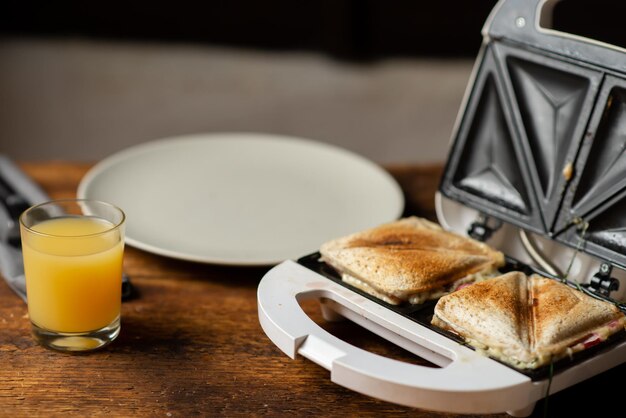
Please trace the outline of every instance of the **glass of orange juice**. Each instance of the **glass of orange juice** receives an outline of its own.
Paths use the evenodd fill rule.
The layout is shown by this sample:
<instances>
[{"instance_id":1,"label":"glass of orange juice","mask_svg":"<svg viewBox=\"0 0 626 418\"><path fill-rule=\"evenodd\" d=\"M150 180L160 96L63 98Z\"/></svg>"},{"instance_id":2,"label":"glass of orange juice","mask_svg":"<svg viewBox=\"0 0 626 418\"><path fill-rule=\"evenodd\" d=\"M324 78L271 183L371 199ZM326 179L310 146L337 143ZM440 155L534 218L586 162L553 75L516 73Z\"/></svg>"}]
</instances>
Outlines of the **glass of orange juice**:
<instances>
[{"instance_id":1,"label":"glass of orange juice","mask_svg":"<svg viewBox=\"0 0 626 418\"><path fill-rule=\"evenodd\" d=\"M120 331L120 321L125 215L122 210L108 203L94 200L69 199L48 202L28 208L20 217L21 236L29 315L34 336L44 346L62 351L85 351L103 347L115 339Z\"/></svg>"}]
</instances>

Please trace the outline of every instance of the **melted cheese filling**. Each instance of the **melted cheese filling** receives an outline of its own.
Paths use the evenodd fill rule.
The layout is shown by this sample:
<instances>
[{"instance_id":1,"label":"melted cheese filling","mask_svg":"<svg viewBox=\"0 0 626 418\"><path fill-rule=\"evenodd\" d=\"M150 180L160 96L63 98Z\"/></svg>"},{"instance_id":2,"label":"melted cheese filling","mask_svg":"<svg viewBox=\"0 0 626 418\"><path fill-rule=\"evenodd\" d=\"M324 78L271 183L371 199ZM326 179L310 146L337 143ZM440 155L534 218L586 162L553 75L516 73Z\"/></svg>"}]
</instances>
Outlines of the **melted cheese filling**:
<instances>
[{"instance_id":1,"label":"melted cheese filling","mask_svg":"<svg viewBox=\"0 0 626 418\"><path fill-rule=\"evenodd\" d=\"M343 281L361 290L390 304L397 305L404 301L408 301L412 304L420 304L430 300L437 299L445 295L455 291L467 284L482 281L500 274L497 269L492 268L481 272L471 274L453 282L449 285L426 291L410 294L409 293L397 292L393 294L383 292L373 287L367 283L347 273L342 273L341 277Z\"/></svg>"},{"instance_id":2,"label":"melted cheese filling","mask_svg":"<svg viewBox=\"0 0 626 418\"><path fill-rule=\"evenodd\" d=\"M498 360L517 368L522 369L535 369L539 367L561 359L567 356L571 357L575 353L582 351L591 346L604 342L612 335L626 327L626 318L621 318L612 321L605 325L597 328L580 340L558 353L540 352L533 353L527 350L517 349L509 347L505 350L500 347L496 347L488 346L479 341L469 338L463 337L466 343L473 347L479 353ZM450 326L447 322L438 317L437 320L446 325L444 328L458 335ZM527 358L532 355L532 360L521 360L525 357Z\"/></svg>"},{"instance_id":3,"label":"melted cheese filling","mask_svg":"<svg viewBox=\"0 0 626 418\"><path fill-rule=\"evenodd\" d=\"M357 278L346 273L341 274L342 281L343 281L369 294L390 304L395 305L401 304L402 300L392 295L380 292L375 289L371 286L365 282Z\"/></svg>"}]
</instances>

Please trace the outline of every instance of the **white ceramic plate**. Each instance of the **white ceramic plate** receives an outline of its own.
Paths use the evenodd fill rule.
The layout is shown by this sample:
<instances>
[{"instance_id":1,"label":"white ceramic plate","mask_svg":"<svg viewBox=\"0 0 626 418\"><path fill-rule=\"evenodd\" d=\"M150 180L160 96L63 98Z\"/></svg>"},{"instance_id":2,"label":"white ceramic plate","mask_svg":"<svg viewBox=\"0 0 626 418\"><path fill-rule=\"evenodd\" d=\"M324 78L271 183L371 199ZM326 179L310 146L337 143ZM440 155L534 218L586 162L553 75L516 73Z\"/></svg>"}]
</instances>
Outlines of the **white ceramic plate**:
<instances>
[{"instance_id":1,"label":"white ceramic plate","mask_svg":"<svg viewBox=\"0 0 626 418\"><path fill-rule=\"evenodd\" d=\"M379 166L355 154L333 146L296 138L269 135L228 133L196 135L164 139L135 146L108 157L94 166L81 181L77 193L80 198L92 198L115 203L127 214L126 241L129 245L157 254L191 261L235 265L269 265L302 256L315 251L327 240L395 219L400 216L404 205L402 192L395 180Z\"/></svg>"}]
</instances>

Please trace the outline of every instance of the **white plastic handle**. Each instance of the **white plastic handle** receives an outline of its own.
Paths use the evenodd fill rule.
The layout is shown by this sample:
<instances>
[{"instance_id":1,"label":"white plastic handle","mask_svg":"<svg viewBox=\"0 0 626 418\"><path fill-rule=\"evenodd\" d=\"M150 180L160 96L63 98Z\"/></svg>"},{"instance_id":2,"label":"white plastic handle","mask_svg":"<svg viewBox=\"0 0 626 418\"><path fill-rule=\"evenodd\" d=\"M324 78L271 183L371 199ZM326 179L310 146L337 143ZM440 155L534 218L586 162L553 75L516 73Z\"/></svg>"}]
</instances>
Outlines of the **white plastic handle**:
<instances>
[{"instance_id":1,"label":"white plastic handle","mask_svg":"<svg viewBox=\"0 0 626 418\"><path fill-rule=\"evenodd\" d=\"M329 370L331 374L331 381L358 392L377 398L404 405L454 413L494 413L506 411L524 411L522 416L530 413L536 399L540 398L544 385L531 382L529 378L479 354L364 297L292 261L286 261L270 270L260 282L257 295L260 324L268 337L284 352L292 358L298 353ZM355 347L333 336L320 327L305 314L297 301L308 298L328 299L335 310L376 333L444 367L436 368L409 364L377 355Z\"/></svg>"}]
</instances>

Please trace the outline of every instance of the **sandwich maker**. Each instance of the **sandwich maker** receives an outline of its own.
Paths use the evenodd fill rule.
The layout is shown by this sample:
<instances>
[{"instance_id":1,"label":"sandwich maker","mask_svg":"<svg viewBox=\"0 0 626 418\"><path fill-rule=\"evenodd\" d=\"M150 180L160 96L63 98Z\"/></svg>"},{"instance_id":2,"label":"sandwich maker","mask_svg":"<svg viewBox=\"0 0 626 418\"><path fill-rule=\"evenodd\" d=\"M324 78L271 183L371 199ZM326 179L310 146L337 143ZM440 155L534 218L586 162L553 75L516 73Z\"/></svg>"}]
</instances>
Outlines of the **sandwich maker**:
<instances>
[{"instance_id":1,"label":"sandwich maker","mask_svg":"<svg viewBox=\"0 0 626 418\"><path fill-rule=\"evenodd\" d=\"M541 0L500 0L483 27L483 41L453 134L452 144L435 203L438 220L443 228L481 240L502 251L508 257L504 270L519 270L564 280L588 294L617 304L625 313L626 264L626 50L617 47L545 28L555 1ZM535 371L519 370L478 353L451 334L430 325L435 302L410 307L390 305L342 282L334 270L319 260L318 252L279 264L266 273L258 287L258 309L261 326L272 342L293 359L298 353L330 371L331 381L366 395L407 406L454 413L508 413L513 416L529 416L538 400L582 381L626 362L626 340L621 333L600 344ZM319 298L325 320L346 318L438 366L438 368L409 364L373 354L344 342L322 329L304 313L298 302Z\"/></svg>"}]
</instances>

